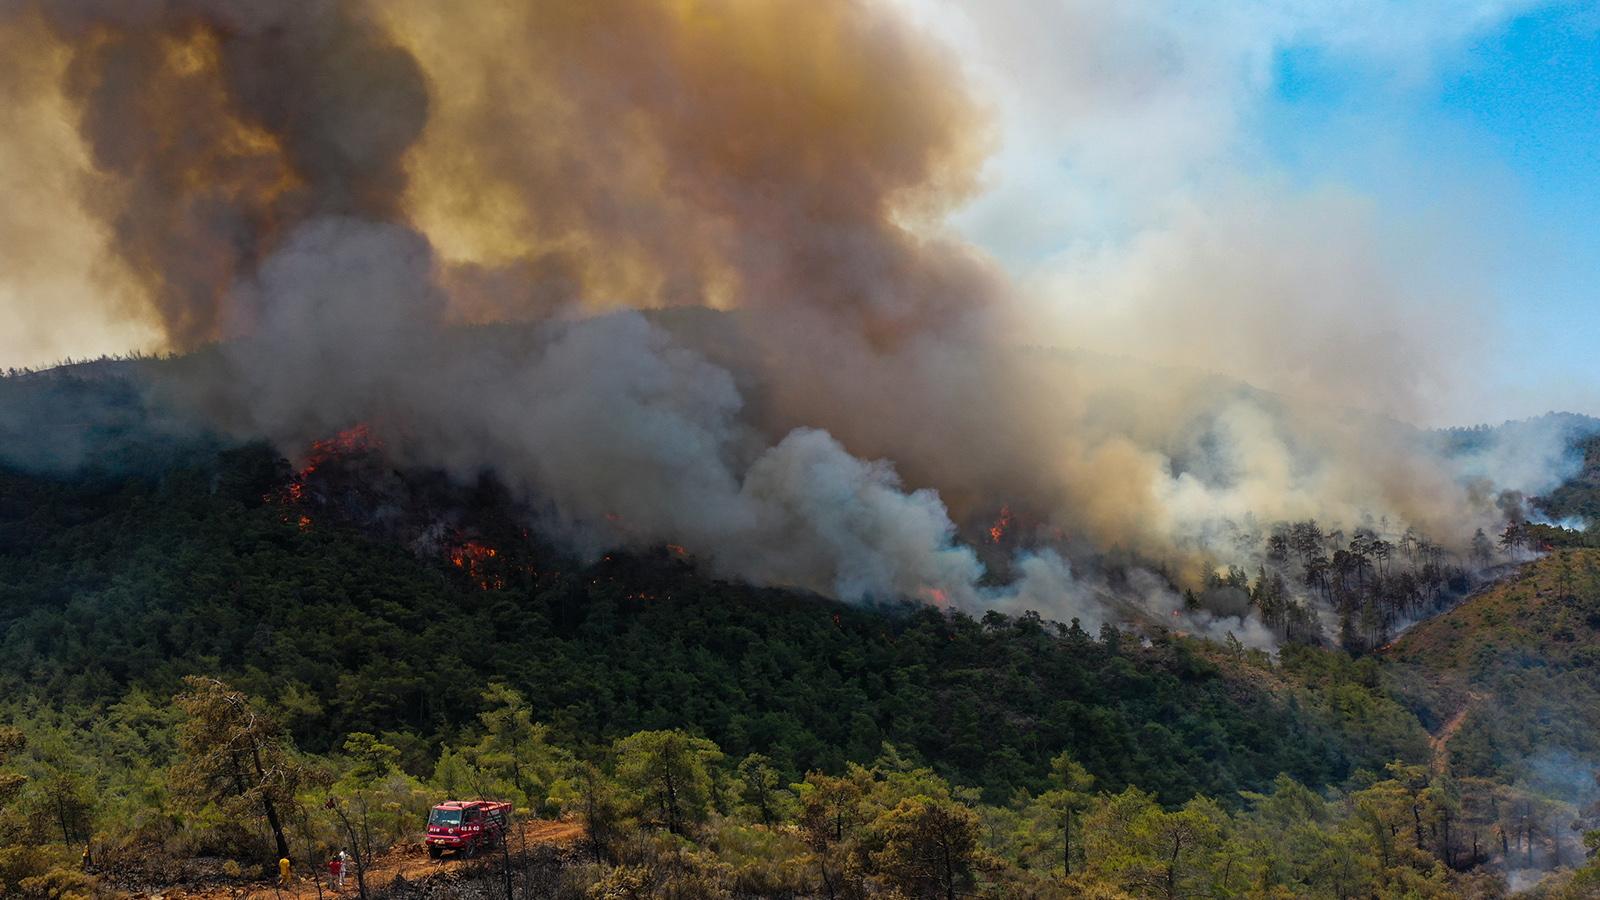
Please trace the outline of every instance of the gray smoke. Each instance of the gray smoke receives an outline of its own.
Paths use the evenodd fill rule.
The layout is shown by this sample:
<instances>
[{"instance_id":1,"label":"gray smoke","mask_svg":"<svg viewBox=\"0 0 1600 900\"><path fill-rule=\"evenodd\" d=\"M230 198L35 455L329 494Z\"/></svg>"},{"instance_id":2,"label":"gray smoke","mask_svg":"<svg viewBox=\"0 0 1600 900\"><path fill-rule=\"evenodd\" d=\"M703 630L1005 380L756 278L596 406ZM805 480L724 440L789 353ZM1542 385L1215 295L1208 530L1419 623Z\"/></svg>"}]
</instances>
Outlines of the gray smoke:
<instances>
[{"instance_id":1,"label":"gray smoke","mask_svg":"<svg viewBox=\"0 0 1600 900\"><path fill-rule=\"evenodd\" d=\"M1244 523L1316 518L1331 528L1418 526L1453 546L1504 521L1500 492L1544 489L1570 460L1547 434L1495 437L1456 457L1423 431L1343 409L1340 384L1309 396L1276 397L1192 368L1165 369L1097 355L1018 347L997 337L1023 313L989 259L945 230L943 218L975 185L988 127L949 54L889 10L849 0L755 3L709 0L710 21L672 3L563 0L474 10L420 0L247 3L241 0L3 1L0 28L39 31L68 61L55 88L74 113L92 168L85 200L175 349L223 339L221 372L188 388L194 404L237 435L269 437L288 453L357 421L368 422L398 460L472 479L489 470L542 511L544 528L580 552L674 542L721 575L852 599L911 597L968 608L1034 609L1092 624L1143 618L1263 646L1270 638L1229 589L1194 611L1173 584L1201 584L1221 565L1259 563L1261 550L1238 540ZM1270 267L1196 220L1131 254L1181 278L1094 277L1068 283L1087 305L1122 296L1132 317L1096 327L1180 360L1195 342L1279 369L1332 356L1375 374L1408 360L1408 328L1363 324L1316 354L1287 339L1305 312L1341 309L1340 271L1382 308L1398 293L1367 240L1327 255L1318 231L1294 232L1306 262ZM605 310L701 304L738 310L702 321ZM982 545L986 525L1007 504L1028 523L1016 540ZM461 322L530 322L510 340L480 341ZM1247 333L1234 325L1286 295L1304 302ZM1393 380L1376 374L1355 384L1370 394ZM1183 290L1211 284L1217 301Z\"/></svg>"}]
</instances>

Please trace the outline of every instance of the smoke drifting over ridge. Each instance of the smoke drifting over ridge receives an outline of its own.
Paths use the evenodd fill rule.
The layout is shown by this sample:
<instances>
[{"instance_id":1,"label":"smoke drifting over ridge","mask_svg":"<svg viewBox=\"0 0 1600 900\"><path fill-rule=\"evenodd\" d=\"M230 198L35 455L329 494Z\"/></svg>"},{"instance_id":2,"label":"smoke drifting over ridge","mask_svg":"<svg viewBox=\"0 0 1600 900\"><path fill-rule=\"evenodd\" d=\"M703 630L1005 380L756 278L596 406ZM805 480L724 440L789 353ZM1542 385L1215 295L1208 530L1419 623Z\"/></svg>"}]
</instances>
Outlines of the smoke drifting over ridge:
<instances>
[{"instance_id":1,"label":"smoke drifting over ridge","mask_svg":"<svg viewBox=\"0 0 1600 900\"><path fill-rule=\"evenodd\" d=\"M266 4L229 0L0 2L5 29L42 35L36 53L67 58L58 84L93 162L83 202L175 350L224 338L225 371L189 391L225 427L294 448L355 421L368 421L401 460L472 476L486 469L540 502L548 528L587 552L617 544L679 543L724 575L855 598L909 596L967 606L1031 607L1096 623L1120 617L1106 589L1075 577L1067 560L1115 551L1195 580L1216 563L1255 561L1230 538L1227 522L1318 517L1350 528L1366 520L1413 524L1449 540L1498 523L1497 490L1540 491L1557 472L1524 472L1515 483L1444 461L1428 437L1380 420L1261 394L1200 373L1012 347L996 336L1013 293L997 267L943 228L942 217L972 191L992 133L954 58L885 9L854 0L535 2L471 9L416 0ZM1012 560L977 551L972 533L1005 504L1023 512L1028 533ZM1143 609L1266 639L1260 625L1186 611L1171 590L1140 582L1128 596ZM450 324L543 321L522 344L475 342ZM738 311L712 324L603 311L695 305ZM1016 577L999 586L985 572L997 565Z\"/></svg>"}]
</instances>

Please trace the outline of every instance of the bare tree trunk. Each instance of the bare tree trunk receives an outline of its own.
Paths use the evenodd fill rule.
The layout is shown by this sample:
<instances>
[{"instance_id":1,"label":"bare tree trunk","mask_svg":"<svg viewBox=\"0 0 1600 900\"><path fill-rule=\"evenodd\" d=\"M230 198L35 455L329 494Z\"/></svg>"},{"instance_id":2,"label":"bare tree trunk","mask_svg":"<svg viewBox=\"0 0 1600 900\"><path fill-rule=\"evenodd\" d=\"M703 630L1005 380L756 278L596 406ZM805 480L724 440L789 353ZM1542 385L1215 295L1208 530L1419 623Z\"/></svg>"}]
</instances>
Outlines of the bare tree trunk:
<instances>
[{"instance_id":1,"label":"bare tree trunk","mask_svg":"<svg viewBox=\"0 0 1600 900\"><path fill-rule=\"evenodd\" d=\"M350 821L341 809L330 798L327 805L336 815L344 826L354 852L359 895L363 900L367 900L368 896L364 878L365 863L355 831Z\"/></svg>"},{"instance_id":2,"label":"bare tree trunk","mask_svg":"<svg viewBox=\"0 0 1600 900\"><path fill-rule=\"evenodd\" d=\"M666 802L669 832L676 834L681 834L678 823L679 813L679 807L675 782L669 765L663 764L663 772L665 787L665 793L664 798Z\"/></svg>"},{"instance_id":3,"label":"bare tree trunk","mask_svg":"<svg viewBox=\"0 0 1600 900\"><path fill-rule=\"evenodd\" d=\"M262 803L265 816L273 833L279 858L289 857L289 849L284 830L269 792L262 789ZM253 762L257 777L258 784L264 783L267 777L261 760L259 747L252 742L251 749Z\"/></svg>"},{"instance_id":4,"label":"bare tree trunk","mask_svg":"<svg viewBox=\"0 0 1600 900\"><path fill-rule=\"evenodd\" d=\"M1066 818L1063 832L1064 836L1064 874L1070 877L1071 871L1071 839L1072 811L1069 807L1066 811Z\"/></svg>"},{"instance_id":5,"label":"bare tree trunk","mask_svg":"<svg viewBox=\"0 0 1600 900\"><path fill-rule=\"evenodd\" d=\"M1182 844L1180 840L1175 838L1173 847L1166 870L1165 883L1166 895L1169 900L1176 900L1177 896L1176 887L1176 871Z\"/></svg>"},{"instance_id":6,"label":"bare tree trunk","mask_svg":"<svg viewBox=\"0 0 1600 900\"><path fill-rule=\"evenodd\" d=\"M58 791L55 798L55 805L57 809L59 821L63 838L63 843L70 845L72 842L71 837L68 832L68 823L65 810L65 806Z\"/></svg>"},{"instance_id":7,"label":"bare tree trunk","mask_svg":"<svg viewBox=\"0 0 1600 900\"><path fill-rule=\"evenodd\" d=\"M947 841L942 843L941 849L943 874L946 890L946 900L955 900L956 896L955 887L955 874L949 846Z\"/></svg>"}]
</instances>

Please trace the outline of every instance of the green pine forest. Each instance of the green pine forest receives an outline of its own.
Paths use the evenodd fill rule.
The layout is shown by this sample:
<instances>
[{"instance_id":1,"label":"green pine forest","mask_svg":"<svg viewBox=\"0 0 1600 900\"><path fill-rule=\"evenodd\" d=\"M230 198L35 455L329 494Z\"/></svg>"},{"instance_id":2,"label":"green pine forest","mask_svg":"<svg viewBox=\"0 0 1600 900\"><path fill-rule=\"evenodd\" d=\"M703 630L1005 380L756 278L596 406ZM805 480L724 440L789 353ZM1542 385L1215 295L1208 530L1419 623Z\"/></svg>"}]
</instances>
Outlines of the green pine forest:
<instances>
[{"instance_id":1,"label":"green pine forest","mask_svg":"<svg viewBox=\"0 0 1600 900\"><path fill-rule=\"evenodd\" d=\"M1466 695L1511 697L1534 673L1565 690L1577 722L1600 709L1600 684L1571 653L1553 670L1527 653L1474 651L1461 667L1446 667L1424 641L1400 656L1288 643L1277 656L1157 630L1143 635L991 613L980 619L918 606L849 607L819 597L710 580L668 548L576 562L530 536L491 485L469 491L475 518L438 545L408 545L330 508L302 518L282 495L295 482L286 461L263 445L185 450L159 465L66 474L0 470L0 897L94 897L156 885L265 885L285 852L302 871L351 841L368 857L418 838L429 806L447 797L492 796L513 800L520 815L579 821L586 837L563 856L482 864L481 896L637 897L1498 897L1510 889L1498 863L1567 871L1538 888L1550 897L1594 895L1600 876L1585 860L1588 791L1531 777L1481 704L1459 759L1437 754L1429 739ZM1533 566L1555 606L1600 607L1593 551L1572 548ZM1572 641L1593 637L1600 615L1572 613L1549 627L1580 626Z\"/></svg>"}]
</instances>

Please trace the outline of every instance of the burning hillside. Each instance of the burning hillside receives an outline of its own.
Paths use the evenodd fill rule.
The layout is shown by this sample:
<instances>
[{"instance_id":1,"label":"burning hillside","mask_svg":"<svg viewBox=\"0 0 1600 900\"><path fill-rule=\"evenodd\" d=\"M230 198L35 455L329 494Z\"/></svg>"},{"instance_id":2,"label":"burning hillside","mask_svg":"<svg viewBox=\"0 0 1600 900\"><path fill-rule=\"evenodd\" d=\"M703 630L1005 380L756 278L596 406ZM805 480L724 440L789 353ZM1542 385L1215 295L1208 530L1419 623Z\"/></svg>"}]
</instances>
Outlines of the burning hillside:
<instances>
[{"instance_id":1,"label":"burning hillside","mask_svg":"<svg viewBox=\"0 0 1600 900\"><path fill-rule=\"evenodd\" d=\"M6 61L17 84L76 123L84 211L104 225L107 276L177 352L221 343L158 385L162 400L235 439L265 438L304 465L279 498L303 528L334 507L344 519L411 521L417 508L385 502L393 486L423 473L457 487L492 481L543 534L588 559L616 547L673 547L717 575L859 600L910 597L962 608L1032 608L1092 625L1139 615L1263 645L1293 628L1381 637L1468 568L1471 534L1505 525L1504 491L1543 492L1564 474L1565 436L1539 433L1449 456L1434 437L1383 419L1253 390L1201 372L1142 367L1093 355L1019 349L1004 337L1021 310L999 267L943 224L978 181L990 128L953 55L891 7L845 0L507 4L487 13L433 2L14 1L0 5L0 29L31 52ZM1408 531L1429 535L1447 561L1375 572L1362 548ZM501 583L496 552L470 535L438 540L451 564L487 590ZM1319 529L1303 554L1275 555L1270 538L1292 521ZM347 490L331 490L333 460L370 460Z\"/></svg>"}]
</instances>

